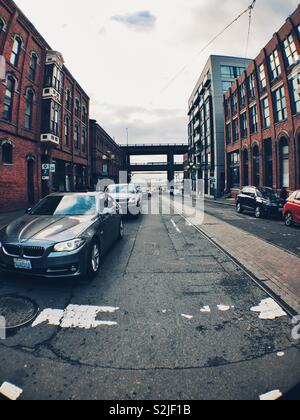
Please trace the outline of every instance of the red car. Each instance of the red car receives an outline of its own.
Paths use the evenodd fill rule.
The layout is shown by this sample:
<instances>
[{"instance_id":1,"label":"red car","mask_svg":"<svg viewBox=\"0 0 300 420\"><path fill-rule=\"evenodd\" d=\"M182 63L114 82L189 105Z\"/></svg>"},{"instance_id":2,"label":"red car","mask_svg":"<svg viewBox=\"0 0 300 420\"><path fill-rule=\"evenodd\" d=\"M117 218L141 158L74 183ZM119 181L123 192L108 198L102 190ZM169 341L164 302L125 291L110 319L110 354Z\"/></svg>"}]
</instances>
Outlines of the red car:
<instances>
[{"instance_id":1,"label":"red car","mask_svg":"<svg viewBox=\"0 0 300 420\"><path fill-rule=\"evenodd\" d=\"M283 215L285 222L286 226L290 227L291 226L295 223L300 223L300 189L299 191L295 191L289 198L283 209Z\"/></svg>"}]
</instances>

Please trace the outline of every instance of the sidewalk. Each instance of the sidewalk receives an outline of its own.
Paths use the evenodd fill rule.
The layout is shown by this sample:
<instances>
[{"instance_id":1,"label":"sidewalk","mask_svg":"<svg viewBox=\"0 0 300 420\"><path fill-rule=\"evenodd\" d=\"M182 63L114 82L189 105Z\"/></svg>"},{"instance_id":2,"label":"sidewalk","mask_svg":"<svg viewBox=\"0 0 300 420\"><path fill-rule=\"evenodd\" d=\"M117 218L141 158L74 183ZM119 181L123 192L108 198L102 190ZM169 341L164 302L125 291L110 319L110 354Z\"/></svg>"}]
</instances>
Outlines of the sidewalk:
<instances>
[{"instance_id":1,"label":"sidewalk","mask_svg":"<svg viewBox=\"0 0 300 420\"><path fill-rule=\"evenodd\" d=\"M242 265L246 270L254 275L260 282L264 284L299 314L300 314L300 279L299 274L300 258L240 229L230 225L223 221L205 213L203 224L202 221L203 212L191 218L192 224L197 224L197 219L199 219L198 229L206 235ZM190 218L187 216L188 222Z\"/></svg>"},{"instance_id":2,"label":"sidewalk","mask_svg":"<svg viewBox=\"0 0 300 420\"><path fill-rule=\"evenodd\" d=\"M15 220L20 217L25 213L25 210L20 210L18 211L6 213L0 213L0 229L4 226Z\"/></svg>"},{"instance_id":3,"label":"sidewalk","mask_svg":"<svg viewBox=\"0 0 300 420\"><path fill-rule=\"evenodd\" d=\"M216 200L215 200L212 198L205 198L205 201L218 204L227 206L234 207L236 206L236 200L233 198L219 198Z\"/></svg>"}]
</instances>

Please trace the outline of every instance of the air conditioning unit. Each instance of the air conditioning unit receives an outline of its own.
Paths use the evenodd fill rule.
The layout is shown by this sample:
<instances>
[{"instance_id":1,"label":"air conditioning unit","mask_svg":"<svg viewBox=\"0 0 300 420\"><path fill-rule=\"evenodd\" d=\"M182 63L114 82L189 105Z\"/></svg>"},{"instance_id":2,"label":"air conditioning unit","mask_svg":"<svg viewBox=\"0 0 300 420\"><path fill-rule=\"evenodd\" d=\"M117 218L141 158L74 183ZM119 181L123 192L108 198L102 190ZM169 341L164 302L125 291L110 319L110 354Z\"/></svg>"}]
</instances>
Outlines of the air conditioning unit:
<instances>
[{"instance_id":1,"label":"air conditioning unit","mask_svg":"<svg viewBox=\"0 0 300 420\"><path fill-rule=\"evenodd\" d=\"M57 145L61 144L60 143L60 138L50 133L46 133L41 135L41 142L44 143L51 143Z\"/></svg>"},{"instance_id":2,"label":"air conditioning unit","mask_svg":"<svg viewBox=\"0 0 300 420\"><path fill-rule=\"evenodd\" d=\"M43 98L47 99L51 98L53 99L60 104L61 102L61 96L59 92L55 89L51 87L49 88L44 88L43 91Z\"/></svg>"}]
</instances>

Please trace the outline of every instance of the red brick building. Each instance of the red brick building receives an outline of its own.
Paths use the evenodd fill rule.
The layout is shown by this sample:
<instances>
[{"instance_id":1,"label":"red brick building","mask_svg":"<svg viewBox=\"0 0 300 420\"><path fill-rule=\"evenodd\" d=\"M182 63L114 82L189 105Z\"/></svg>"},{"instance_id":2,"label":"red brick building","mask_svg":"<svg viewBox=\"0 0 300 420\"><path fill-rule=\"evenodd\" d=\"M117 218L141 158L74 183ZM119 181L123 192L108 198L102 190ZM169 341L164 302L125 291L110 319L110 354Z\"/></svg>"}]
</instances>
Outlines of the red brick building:
<instances>
[{"instance_id":1,"label":"red brick building","mask_svg":"<svg viewBox=\"0 0 300 420\"><path fill-rule=\"evenodd\" d=\"M40 159L39 150L41 109L39 105L41 101L45 58L47 44L30 23L18 10L12 1L0 1L0 55L4 56L6 61L5 80L0 81L0 211L22 207L27 203L35 201L39 196L41 191L40 170Z\"/></svg>"},{"instance_id":2,"label":"red brick building","mask_svg":"<svg viewBox=\"0 0 300 420\"><path fill-rule=\"evenodd\" d=\"M266 186L279 190L284 187L292 191L300 187L300 63L299 59L300 49L300 7L288 18L283 26L273 37L257 57L224 96L226 168L227 189L231 189L233 196L245 185Z\"/></svg>"},{"instance_id":3,"label":"red brick building","mask_svg":"<svg viewBox=\"0 0 300 420\"><path fill-rule=\"evenodd\" d=\"M123 156L121 148L116 143L95 120L90 120L90 136L91 158L91 164L92 184L93 188L98 182L100 180L107 178L117 183L119 182L119 171L122 170L123 162Z\"/></svg>"},{"instance_id":4,"label":"red brick building","mask_svg":"<svg viewBox=\"0 0 300 420\"><path fill-rule=\"evenodd\" d=\"M4 80L0 80L0 211L22 208L37 201L41 196L54 191L75 191L85 189L89 184L89 98L64 65L64 61L61 54L51 50L51 48L12 0L0 0L0 59L1 64L4 58L5 69L0 69Z\"/></svg>"}]
</instances>

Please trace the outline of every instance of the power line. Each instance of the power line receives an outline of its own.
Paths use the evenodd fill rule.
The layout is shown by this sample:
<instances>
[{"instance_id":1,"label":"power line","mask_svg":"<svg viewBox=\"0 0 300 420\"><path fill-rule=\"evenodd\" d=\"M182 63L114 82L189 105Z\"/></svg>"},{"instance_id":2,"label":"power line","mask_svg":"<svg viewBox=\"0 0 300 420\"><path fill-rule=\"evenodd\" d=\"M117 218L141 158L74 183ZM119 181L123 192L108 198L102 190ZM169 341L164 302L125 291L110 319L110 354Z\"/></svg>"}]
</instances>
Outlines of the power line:
<instances>
[{"instance_id":1,"label":"power line","mask_svg":"<svg viewBox=\"0 0 300 420\"><path fill-rule=\"evenodd\" d=\"M212 44L225 32L244 15L244 14L249 13L250 17L247 45L247 51L250 37L251 22L252 16L252 12L255 6L257 0L253 0L250 6L249 6L243 11L232 21L221 31L208 42L196 55L196 56L200 55ZM165 92L173 82L191 65L187 64L168 82L160 92L161 93Z\"/></svg>"}]
</instances>

